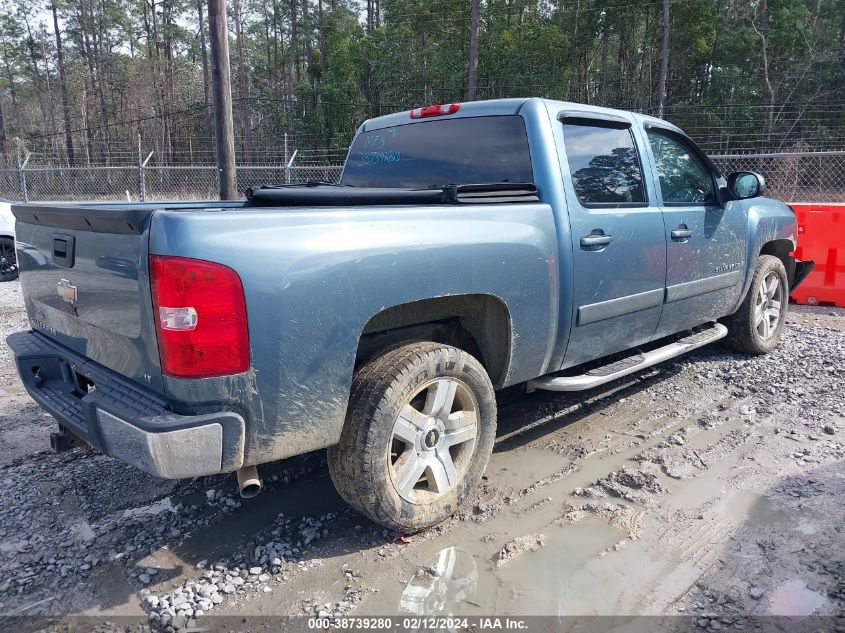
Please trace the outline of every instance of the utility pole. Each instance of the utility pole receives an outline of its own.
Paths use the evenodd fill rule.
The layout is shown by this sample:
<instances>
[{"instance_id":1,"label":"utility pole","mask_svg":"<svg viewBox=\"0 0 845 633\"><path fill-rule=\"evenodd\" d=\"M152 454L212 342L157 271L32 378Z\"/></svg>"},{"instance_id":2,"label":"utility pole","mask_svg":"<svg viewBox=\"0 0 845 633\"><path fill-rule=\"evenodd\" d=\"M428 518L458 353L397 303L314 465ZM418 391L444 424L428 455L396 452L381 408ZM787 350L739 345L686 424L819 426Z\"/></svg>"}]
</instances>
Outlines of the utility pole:
<instances>
[{"instance_id":1,"label":"utility pole","mask_svg":"<svg viewBox=\"0 0 845 633\"><path fill-rule=\"evenodd\" d=\"M215 113L215 125L216 149L220 199L224 200L237 198L235 166L234 134L232 108L232 98L228 41L227 18L225 0L208 0L208 16L211 53L212 78Z\"/></svg>"},{"instance_id":2,"label":"utility pole","mask_svg":"<svg viewBox=\"0 0 845 633\"><path fill-rule=\"evenodd\" d=\"M480 0L471 0L471 23L470 46L470 59L468 77L468 83L467 100L472 101L476 99L478 56L478 46L479 26Z\"/></svg>"}]
</instances>

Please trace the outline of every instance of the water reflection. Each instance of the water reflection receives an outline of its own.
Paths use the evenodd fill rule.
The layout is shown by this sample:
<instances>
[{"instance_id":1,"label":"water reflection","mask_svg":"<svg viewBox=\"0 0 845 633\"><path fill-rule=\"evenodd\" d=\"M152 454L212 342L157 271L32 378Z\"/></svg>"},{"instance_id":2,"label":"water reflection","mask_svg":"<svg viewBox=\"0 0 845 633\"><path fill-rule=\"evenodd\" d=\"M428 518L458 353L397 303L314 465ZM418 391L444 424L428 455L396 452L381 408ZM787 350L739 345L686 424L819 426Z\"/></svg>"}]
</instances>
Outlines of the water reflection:
<instances>
[{"instance_id":1,"label":"water reflection","mask_svg":"<svg viewBox=\"0 0 845 633\"><path fill-rule=\"evenodd\" d=\"M398 614L403 615L432 616L449 616L457 613L461 602L475 593L478 581L478 573L474 557L470 554L456 547L450 547L440 551L436 556L434 564L420 568L405 588L400 600Z\"/></svg>"},{"instance_id":2,"label":"water reflection","mask_svg":"<svg viewBox=\"0 0 845 633\"><path fill-rule=\"evenodd\" d=\"M803 581L795 579L785 582L775 589L770 599L770 611L772 615L781 616L807 616L815 613L825 602L824 596L817 592L807 587Z\"/></svg>"}]
</instances>

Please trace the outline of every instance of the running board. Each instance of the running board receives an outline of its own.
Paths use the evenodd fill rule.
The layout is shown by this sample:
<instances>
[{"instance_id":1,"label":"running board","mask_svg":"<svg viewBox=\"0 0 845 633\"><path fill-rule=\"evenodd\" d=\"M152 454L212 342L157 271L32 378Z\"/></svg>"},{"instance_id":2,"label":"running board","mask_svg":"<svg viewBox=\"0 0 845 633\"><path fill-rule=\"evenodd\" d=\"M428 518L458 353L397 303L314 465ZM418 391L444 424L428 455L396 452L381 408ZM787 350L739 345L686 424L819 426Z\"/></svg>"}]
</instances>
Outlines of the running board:
<instances>
[{"instance_id":1,"label":"running board","mask_svg":"<svg viewBox=\"0 0 845 633\"><path fill-rule=\"evenodd\" d=\"M724 325L716 323L703 328L662 347L633 355L603 366L592 369L581 375L569 376L559 376L549 375L528 381L527 387L529 392L536 390L563 391L581 391L599 386L681 355L723 338L727 335L728 331Z\"/></svg>"}]
</instances>

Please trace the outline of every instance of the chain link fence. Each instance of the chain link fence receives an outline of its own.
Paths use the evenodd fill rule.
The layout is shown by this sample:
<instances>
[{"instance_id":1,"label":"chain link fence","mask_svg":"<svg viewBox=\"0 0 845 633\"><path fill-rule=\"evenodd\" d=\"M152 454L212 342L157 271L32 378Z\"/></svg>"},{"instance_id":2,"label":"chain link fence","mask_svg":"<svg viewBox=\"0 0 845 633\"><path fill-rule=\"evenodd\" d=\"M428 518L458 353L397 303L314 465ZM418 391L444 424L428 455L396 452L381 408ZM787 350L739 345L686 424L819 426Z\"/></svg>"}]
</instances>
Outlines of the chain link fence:
<instances>
[{"instance_id":1,"label":"chain link fence","mask_svg":"<svg viewBox=\"0 0 845 633\"><path fill-rule=\"evenodd\" d=\"M740 171L753 171L763 175L767 184L766 196L788 202L845 202L845 151L824 151L820 152L767 153L711 155L711 158L724 174Z\"/></svg>"},{"instance_id":2,"label":"chain link fence","mask_svg":"<svg viewBox=\"0 0 845 633\"><path fill-rule=\"evenodd\" d=\"M82 167L30 166L26 163L21 167L0 169L0 197L18 201L49 201L122 200L127 201L160 200L215 199L218 194L218 173L215 166L161 166L151 165ZM768 183L767 195L788 202L845 202L845 151L713 155L712 159L725 174L743 170L761 173ZM239 191L264 184L300 183L318 180L332 182L339 181L342 166L337 164L315 165L292 165L286 166L241 166L237 168L237 185Z\"/></svg>"},{"instance_id":3,"label":"chain link fence","mask_svg":"<svg viewBox=\"0 0 845 633\"><path fill-rule=\"evenodd\" d=\"M21 168L0 168L0 198L26 202L51 201L132 201L216 199L219 191L218 172L216 166L145 166L55 167L27 167ZM336 183L340 177L342 165L304 166L242 166L237 168L237 187L242 193L249 187L265 184L302 183L318 180Z\"/></svg>"}]
</instances>

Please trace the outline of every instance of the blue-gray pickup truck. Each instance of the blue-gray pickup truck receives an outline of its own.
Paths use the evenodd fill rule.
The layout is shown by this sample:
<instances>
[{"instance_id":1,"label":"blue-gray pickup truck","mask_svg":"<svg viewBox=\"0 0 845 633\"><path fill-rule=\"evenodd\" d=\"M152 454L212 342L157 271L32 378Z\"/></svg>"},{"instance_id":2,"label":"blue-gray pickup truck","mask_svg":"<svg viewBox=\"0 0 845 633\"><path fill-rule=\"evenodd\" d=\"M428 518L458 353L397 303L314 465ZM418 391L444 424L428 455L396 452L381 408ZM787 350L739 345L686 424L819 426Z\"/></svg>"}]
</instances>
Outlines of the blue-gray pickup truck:
<instances>
[{"instance_id":1,"label":"blue-gray pickup truck","mask_svg":"<svg viewBox=\"0 0 845 633\"><path fill-rule=\"evenodd\" d=\"M789 292L813 266L795 259L797 219L786 204L761 197L766 184L759 175L745 171L723 177L703 152L678 128L662 120L621 111L533 98L431 106L368 120L356 132L339 183L253 187L244 201L49 205L15 205L19 270L31 330L8 337L23 383L33 398L59 421L51 440L56 451L85 444L167 479L236 472L243 495L255 495L262 485L255 466L328 446L329 471L342 498L375 521L408 532L438 523L455 511L482 478L496 434L496 389L521 384L528 390L579 391L597 386L721 339L745 354L771 351L782 336Z\"/></svg>"}]
</instances>

